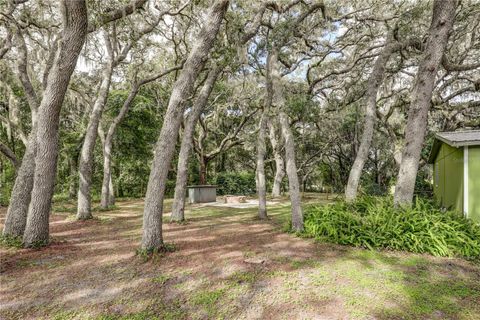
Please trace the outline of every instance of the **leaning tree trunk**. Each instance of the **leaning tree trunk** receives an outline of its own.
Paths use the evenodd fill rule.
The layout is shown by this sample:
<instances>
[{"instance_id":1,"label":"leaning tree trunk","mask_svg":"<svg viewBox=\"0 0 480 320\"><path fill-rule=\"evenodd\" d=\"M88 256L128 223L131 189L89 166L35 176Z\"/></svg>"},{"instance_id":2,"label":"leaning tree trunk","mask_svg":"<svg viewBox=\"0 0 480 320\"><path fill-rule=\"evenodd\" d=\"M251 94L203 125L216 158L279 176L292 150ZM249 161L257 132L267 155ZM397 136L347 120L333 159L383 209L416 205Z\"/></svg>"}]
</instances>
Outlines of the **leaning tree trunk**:
<instances>
[{"instance_id":1,"label":"leaning tree trunk","mask_svg":"<svg viewBox=\"0 0 480 320\"><path fill-rule=\"evenodd\" d=\"M257 154L256 177L256 182L257 192L259 201L258 214L259 219L267 219L266 196L265 164L266 146L265 140L266 130L266 113L268 109L264 109L259 122L259 126L257 142Z\"/></svg>"},{"instance_id":2,"label":"leaning tree trunk","mask_svg":"<svg viewBox=\"0 0 480 320\"><path fill-rule=\"evenodd\" d=\"M413 199L416 177L423 144L427 126L428 114L431 103L431 99L437 73L439 67L446 47L448 42L449 34L453 26L454 22L457 4L457 0L435 0L433 6L433 11L431 24L424 54L417 73L405 131L405 145L402 154L401 164L395 189L394 200L395 205L411 205Z\"/></svg>"},{"instance_id":3,"label":"leaning tree trunk","mask_svg":"<svg viewBox=\"0 0 480 320\"><path fill-rule=\"evenodd\" d=\"M115 201L112 178L111 166L112 156L112 152L113 140L116 129L120 123L125 117L136 96L138 93L140 87L138 83L134 83L127 98L124 102L118 114L114 119L109 127L108 131L103 142L103 154L104 158L103 169L103 176L101 196L101 207L105 209L109 206L114 205Z\"/></svg>"},{"instance_id":4,"label":"leaning tree trunk","mask_svg":"<svg viewBox=\"0 0 480 320\"><path fill-rule=\"evenodd\" d=\"M175 148L175 144L173 142L177 140L185 106L185 102L192 93L193 89L194 83L205 63L206 58L212 47L217 34L228 6L229 0L217 0L211 7L209 14L194 46L181 72L174 85L167 109L165 114L162 128L155 148L155 152L146 192L145 205L143 219L143 233L141 245L142 249L151 250L159 249L163 248L162 227L163 202L167 176Z\"/></svg>"},{"instance_id":5,"label":"leaning tree trunk","mask_svg":"<svg viewBox=\"0 0 480 320\"><path fill-rule=\"evenodd\" d=\"M177 167L177 173L174 199L171 216L171 221L181 222L185 219L184 214L186 190L188 179L188 161L192 147L192 141L195 128L197 122L208 101L210 95L216 81L222 69L220 66L215 66L209 73L207 78L198 96L195 100L190 114L187 119L183 134Z\"/></svg>"},{"instance_id":6,"label":"leaning tree trunk","mask_svg":"<svg viewBox=\"0 0 480 320\"><path fill-rule=\"evenodd\" d=\"M85 41L88 24L86 2L81 0L73 1L64 0L62 4L62 8L64 28L61 41L59 41L57 52L47 79L45 90L38 112L34 181L23 241L26 247L36 246L48 242L49 236L49 217L54 187L58 154L59 126L60 112L68 85L79 55Z\"/></svg>"},{"instance_id":7,"label":"leaning tree trunk","mask_svg":"<svg viewBox=\"0 0 480 320\"><path fill-rule=\"evenodd\" d=\"M373 70L368 80L367 97L363 126L363 130L360 143L354 162L350 171L345 193L345 197L347 201L354 201L357 196L357 192L360 179L371 145L374 133L374 128L376 120L376 103L378 90L382 83L384 78L386 65L395 48L395 43L391 42L394 40L389 36L382 51L376 60L374 64Z\"/></svg>"},{"instance_id":8,"label":"leaning tree trunk","mask_svg":"<svg viewBox=\"0 0 480 320\"><path fill-rule=\"evenodd\" d=\"M273 103L274 107L278 108L278 115L285 149L286 171L289 183L289 194L291 202L292 224L293 231L304 231L303 216L301 201L300 187L295 159L295 144L288 117L284 110L285 106L285 99L283 95L283 88L281 80L281 74L278 59L278 53L274 47L270 55L269 55L272 73Z\"/></svg>"},{"instance_id":9,"label":"leaning tree trunk","mask_svg":"<svg viewBox=\"0 0 480 320\"><path fill-rule=\"evenodd\" d=\"M281 186L283 179L285 175L284 160L281 151L280 143L277 138L277 135L275 127L273 123L269 122L268 124L269 128L269 136L273 151L275 163L275 172L273 184L272 189L272 197L281 197Z\"/></svg>"},{"instance_id":10,"label":"leaning tree trunk","mask_svg":"<svg viewBox=\"0 0 480 320\"><path fill-rule=\"evenodd\" d=\"M119 112L110 125L105 138L102 130L100 137L102 140L104 161L103 168L102 193L101 196L101 207L105 209L115 204L114 187L113 187L111 163L112 161L112 153L113 139L117 128L123 120L128 112L141 86L156 80L172 72L181 68L183 66L178 65L162 72L138 81L133 84L128 96L124 102Z\"/></svg>"},{"instance_id":11,"label":"leaning tree trunk","mask_svg":"<svg viewBox=\"0 0 480 320\"><path fill-rule=\"evenodd\" d=\"M98 134L98 128L107 99L113 70L112 61L108 61L105 65L102 78L102 82L89 119L84 140L81 151L79 163L79 177L78 200L77 214L76 218L80 220L84 220L92 218L91 209L91 187L93 171L94 149Z\"/></svg>"},{"instance_id":12,"label":"leaning tree trunk","mask_svg":"<svg viewBox=\"0 0 480 320\"><path fill-rule=\"evenodd\" d=\"M15 154L8 146L4 144L0 141L0 151L11 163L17 172L20 167L21 163L18 159Z\"/></svg>"},{"instance_id":13,"label":"leaning tree trunk","mask_svg":"<svg viewBox=\"0 0 480 320\"><path fill-rule=\"evenodd\" d=\"M27 219L28 210L31 198L31 193L34 183L35 161L35 148L36 144L35 125L29 137L25 152L22 161L20 168L18 170L11 196L3 231L3 236L22 237L24 233Z\"/></svg>"}]
</instances>

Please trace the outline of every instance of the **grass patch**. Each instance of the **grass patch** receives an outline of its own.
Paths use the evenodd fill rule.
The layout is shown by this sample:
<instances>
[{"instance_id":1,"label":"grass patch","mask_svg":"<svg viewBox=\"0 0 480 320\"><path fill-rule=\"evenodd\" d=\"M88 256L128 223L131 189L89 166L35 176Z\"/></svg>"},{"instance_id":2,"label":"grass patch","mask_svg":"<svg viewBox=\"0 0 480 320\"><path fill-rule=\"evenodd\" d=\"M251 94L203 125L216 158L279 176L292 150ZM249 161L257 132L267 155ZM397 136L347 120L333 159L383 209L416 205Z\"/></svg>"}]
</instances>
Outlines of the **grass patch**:
<instances>
[{"instance_id":1,"label":"grass patch","mask_svg":"<svg viewBox=\"0 0 480 320\"><path fill-rule=\"evenodd\" d=\"M171 279L172 279L172 277L168 275L159 275L152 279L152 282L158 284L162 285L162 286Z\"/></svg>"},{"instance_id":2,"label":"grass patch","mask_svg":"<svg viewBox=\"0 0 480 320\"><path fill-rule=\"evenodd\" d=\"M153 260L157 257L161 257L165 255L166 253L173 252L177 250L175 243L164 243L160 248L144 249L140 248L136 250L136 255L142 258L145 262L152 259Z\"/></svg>"},{"instance_id":3,"label":"grass patch","mask_svg":"<svg viewBox=\"0 0 480 320\"><path fill-rule=\"evenodd\" d=\"M17 237L6 235L0 235L0 244L2 247L13 248L22 248L23 246L23 241L21 237Z\"/></svg>"},{"instance_id":4,"label":"grass patch","mask_svg":"<svg viewBox=\"0 0 480 320\"><path fill-rule=\"evenodd\" d=\"M252 284L257 281L258 278L260 274L260 272L252 271L246 271L244 272L236 272L231 275L228 279L228 281L235 285L236 284Z\"/></svg>"},{"instance_id":5,"label":"grass patch","mask_svg":"<svg viewBox=\"0 0 480 320\"><path fill-rule=\"evenodd\" d=\"M192 298L192 303L195 305L202 306L209 310L214 306L219 299L223 296L225 292L225 288L219 288L221 289L217 289L209 291L201 291L195 294Z\"/></svg>"},{"instance_id":6,"label":"grass patch","mask_svg":"<svg viewBox=\"0 0 480 320\"><path fill-rule=\"evenodd\" d=\"M392 198L364 197L352 204L342 201L329 205L313 206L309 207L305 213L305 231L304 235L328 242L372 249L379 248L408 251L418 253L428 253L435 256L444 256L448 257L459 256L474 259L480 259L480 227L456 212L452 211L443 212L431 202L423 199L417 199L411 208L394 209Z\"/></svg>"}]
</instances>

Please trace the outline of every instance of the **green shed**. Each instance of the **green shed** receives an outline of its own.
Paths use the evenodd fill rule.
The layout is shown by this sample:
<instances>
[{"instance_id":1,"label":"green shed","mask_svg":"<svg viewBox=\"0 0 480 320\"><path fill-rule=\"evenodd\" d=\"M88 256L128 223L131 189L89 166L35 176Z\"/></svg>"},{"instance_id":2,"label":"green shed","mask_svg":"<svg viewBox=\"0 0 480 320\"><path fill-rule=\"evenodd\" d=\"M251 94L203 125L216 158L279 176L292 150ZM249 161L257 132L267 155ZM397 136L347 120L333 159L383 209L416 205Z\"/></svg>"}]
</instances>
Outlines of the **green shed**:
<instances>
[{"instance_id":1,"label":"green shed","mask_svg":"<svg viewBox=\"0 0 480 320\"><path fill-rule=\"evenodd\" d=\"M434 192L435 198L443 207L455 209L480 224L480 130L472 130L470 131L444 132L435 134L435 139L429 159L429 163L433 164L433 172Z\"/></svg>"}]
</instances>

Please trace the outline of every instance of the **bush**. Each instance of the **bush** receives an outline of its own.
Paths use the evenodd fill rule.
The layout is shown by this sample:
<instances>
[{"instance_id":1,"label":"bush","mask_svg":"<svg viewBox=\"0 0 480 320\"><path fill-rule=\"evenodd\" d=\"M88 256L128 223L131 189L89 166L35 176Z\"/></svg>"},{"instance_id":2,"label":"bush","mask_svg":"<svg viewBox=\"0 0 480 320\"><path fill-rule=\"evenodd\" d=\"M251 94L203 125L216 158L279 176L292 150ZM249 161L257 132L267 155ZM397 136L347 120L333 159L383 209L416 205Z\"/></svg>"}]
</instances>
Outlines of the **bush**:
<instances>
[{"instance_id":1,"label":"bush","mask_svg":"<svg viewBox=\"0 0 480 320\"><path fill-rule=\"evenodd\" d=\"M216 178L215 183L218 186L217 191L219 195L250 195L255 193L256 191L255 175L253 173L245 172L219 173Z\"/></svg>"},{"instance_id":2,"label":"bush","mask_svg":"<svg viewBox=\"0 0 480 320\"><path fill-rule=\"evenodd\" d=\"M308 207L305 213L305 232L307 236L334 243L368 248L370 249L381 248L431 254L435 256L460 256L476 259L480 259L480 227L457 212L451 211L445 212L438 208L430 201L418 198L410 209L394 209L392 198L370 197L363 197L354 203L350 204L343 201L327 205Z\"/></svg>"}]
</instances>

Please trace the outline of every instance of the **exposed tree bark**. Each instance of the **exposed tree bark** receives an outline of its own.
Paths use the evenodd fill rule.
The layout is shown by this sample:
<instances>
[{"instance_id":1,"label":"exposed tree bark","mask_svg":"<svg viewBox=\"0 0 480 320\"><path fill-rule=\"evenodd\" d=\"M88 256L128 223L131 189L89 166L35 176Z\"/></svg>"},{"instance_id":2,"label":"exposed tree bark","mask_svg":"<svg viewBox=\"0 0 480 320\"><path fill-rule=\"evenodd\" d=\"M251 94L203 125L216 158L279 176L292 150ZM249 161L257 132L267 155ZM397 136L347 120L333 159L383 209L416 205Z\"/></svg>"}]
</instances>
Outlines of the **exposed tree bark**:
<instances>
[{"instance_id":1,"label":"exposed tree bark","mask_svg":"<svg viewBox=\"0 0 480 320\"><path fill-rule=\"evenodd\" d=\"M428 112L430 108L432 95L438 70L448 42L449 34L453 26L458 2L457 0L435 0L433 6L432 19L424 54L419 66L413 90L413 94L408 114L408 118L405 133L405 145L402 154L402 158L395 190L394 199L395 205L411 205L413 198L416 177L427 125Z\"/></svg>"},{"instance_id":2,"label":"exposed tree bark","mask_svg":"<svg viewBox=\"0 0 480 320\"><path fill-rule=\"evenodd\" d=\"M395 49L396 45L393 41L393 37L389 36L380 54L375 61L372 72L368 79L367 98L365 109L363 125L363 129L360 141L360 145L357 151L355 159L350 172L345 192L345 197L347 201L352 201L356 200L358 187L362 171L366 162L371 145L374 133L374 128L376 120L377 98L378 90L382 83L384 78L385 70L388 61Z\"/></svg>"},{"instance_id":3,"label":"exposed tree bark","mask_svg":"<svg viewBox=\"0 0 480 320\"><path fill-rule=\"evenodd\" d=\"M264 108L259 122L257 144L256 182L257 193L259 201L258 216L261 219L267 219L266 196L267 192L266 188L265 167L266 145L265 138L267 126L267 116L272 106L274 93L272 74L272 62L275 63L275 57L269 54L267 60L265 78L266 81L265 92Z\"/></svg>"},{"instance_id":4,"label":"exposed tree bark","mask_svg":"<svg viewBox=\"0 0 480 320\"><path fill-rule=\"evenodd\" d=\"M277 137L277 132L275 125L270 121L268 122L269 132L269 136L270 142L272 146L274 156L275 164L275 173L274 180L272 188L272 197L281 197L281 186L283 179L285 175L285 168L284 161L283 157L281 153L281 144Z\"/></svg>"},{"instance_id":5,"label":"exposed tree bark","mask_svg":"<svg viewBox=\"0 0 480 320\"><path fill-rule=\"evenodd\" d=\"M134 84L126 100L125 100L119 113L115 118L110 126L107 134L103 142L103 155L104 159L103 168L103 176L101 194L101 207L105 209L114 203L113 186L111 170L112 150L113 140L114 134L118 125L122 121L129 109L138 92L139 88L138 84Z\"/></svg>"},{"instance_id":6,"label":"exposed tree bark","mask_svg":"<svg viewBox=\"0 0 480 320\"><path fill-rule=\"evenodd\" d=\"M285 149L286 171L289 183L289 194L291 202L292 222L292 228L296 231L303 231L304 227L303 222L303 214L301 204L300 186L297 171L295 156L295 142L288 117L284 110L285 106L285 99L283 95L284 90L282 85L281 74L278 59L278 52L274 47L270 53L272 72L271 76L272 78L273 98L272 105L278 109L278 115Z\"/></svg>"},{"instance_id":7,"label":"exposed tree bark","mask_svg":"<svg viewBox=\"0 0 480 320\"><path fill-rule=\"evenodd\" d=\"M267 219L266 196L266 189L265 166L266 145L265 141L266 129L266 119L268 110L269 109L265 108L260 118L258 130L257 147L257 155L256 178L256 184L258 199L259 199L258 216L261 219Z\"/></svg>"},{"instance_id":8,"label":"exposed tree bark","mask_svg":"<svg viewBox=\"0 0 480 320\"><path fill-rule=\"evenodd\" d=\"M89 23L88 30L89 33L94 31L100 27L113 21L120 19L129 15L133 13L137 10L143 7L143 5L149 0L132 0L131 2L123 7L118 9L112 10L100 16L99 21L92 21Z\"/></svg>"},{"instance_id":9,"label":"exposed tree bark","mask_svg":"<svg viewBox=\"0 0 480 320\"><path fill-rule=\"evenodd\" d=\"M103 68L102 77L102 81L93 107L89 119L79 159L79 184L77 200L78 201L76 218L80 220L84 220L92 218L91 209L91 188L93 169L93 164L94 150L97 138L99 125L108 96L113 70L113 62L112 49L107 35L104 36L107 43L107 50L109 53L109 57Z\"/></svg>"},{"instance_id":10,"label":"exposed tree bark","mask_svg":"<svg viewBox=\"0 0 480 320\"><path fill-rule=\"evenodd\" d=\"M207 181L207 174L208 160L205 156L201 156L199 159L199 184L202 185L206 185Z\"/></svg>"},{"instance_id":11,"label":"exposed tree bark","mask_svg":"<svg viewBox=\"0 0 480 320\"><path fill-rule=\"evenodd\" d=\"M177 140L180 126L184 111L186 101L192 93L195 80L205 63L206 58L212 47L229 3L229 0L217 0L210 8L208 16L195 44L185 63L184 67L180 73L174 85L164 119L163 125L157 142L146 194L144 214L143 217L143 233L141 245L142 249L151 250L159 249L163 247L162 227L163 201L167 176L175 147L173 142Z\"/></svg>"},{"instance_id":12,"label":"exposed tree bark","mask_svg":"<svg viewBox=\"0 0 480 320\"><path fill-rule=\"evenodd\" d=\"M173 72L173 71L181 69L182 64L171 68L136 82L132 86L129 93L118 114L113 120L108 129L106 136L102 137L103 153L104 158L103 169L103 175L101 199L101 207L105 209L115 204L114 188L113 185L111 168L112 152L113 140L117 128L127 114L141 86L154 81Z\"/></svg>"},{"instance_id":13,"label":"exposed tree bark","mask_svg":"<svg viewBox=\"0 0 480 320\"><path fill-rule=\"evenodd\" d=\"M283 110L279 112L279 117L283 138L285 142L285 150L286 168L289 184L289 194L291 202L292 218L292 228L296 231L303 231L304 227L303 222L303 214L301 206L301 199L300 188L295 159L295 144L293 134L290 127L287 114Z\"/></svg>"},{"instance_id":14,"label":"exposed tree bark","mask_svg":"<svg viewBox=\"0 0 480 320\"><path fill-rule=\"evenodd\" d=\"M16 177L10 200L3 232L3 235L16 237L20 237L24 235L29 207L31 199L31 194L34 183L35 162L36 150L36 138L38 107L38 98L31 82L27 68L28 56L28 51L21 31L17 29L15 34L18 45L18 50L17 65L20 81L23 87L31 113L32 129L27 139L23 131L16 115L13 116L15 124L19 126L21 139L25 143L26 149L19 169ZM15 107L13 91L10 94L10 100ZM12 108L12 113L16 108Z\"/></svg>"},{"instance_id":15,"label":"exposed tree bark","mask_svg":"<svg viewBox=\"0 0 480 320\"><path fill-rule=\"evenodd\" d=\"M86 4L84 0L69 1L65 0L60 4L63 17L63 23L62 38L59 42L56 56L48 77L46 88L38 112L35 162L34 181L23 241L26 248L48 242L49 236L49 217L55 181L58 152L59 126L59 119L61 108L69 82L85 40L88 25Z\"/></svg>"},{"instance_id":16,"label":"exposed tree bark","mask_svg":"<svg viewBox=\"0 0 480 320\"><path fill-rule=\"evenodd\" d=\"M110 173L109 184L109 193L108 202L108 206L114 206L115 204L115 195L113 183L112 176Z\"/></svg>"},{"instance_id":17,"label":"exposed tree bark","mask_svg":"<svg viewBox=\"0 0 480 320\"><path fill-rule=\"evenodd\" d=\"M186 188L188 180L188 161L192 147L192 142L193 136L197 122L208 101L210 95L216 81L222 69L220 66L215 66L209 73L206 80L193 104L192 109L187 118L181 143L181 148L179 153L179 157L177 165L177 171L175 191L171 217L171 221L175 221L179 222L185 220L184 213Z\"/></svg>"},{"instance_id":18,"label":"exposed tree bark","mask_svg":"<svg viewBox=\"0 0 480 320\"><path fill-rule=\"evenodd\" d=\"M226 152L235 146L240 145L243 141L237 138L243 128L246 124L258 110L254 110L248 114L244 115L243 118L235 129L231 128L231 132L225 136L215 149L209 152L205 150L204 142L208 135L208 128L206 123L200 118L199 119L202 129L202 133L199 140L193 139L193 144L194 148L199 164L199 184L205 184L207 180L208 163L219 155Z\"/></svg>"},{"instance_id":19,"label":"exposed tree bark","mask_svg":"<svg viewBox=\"0 0 480 320\"><path fill-rule=\"evenodd\" d=\"M15 170L18 170L20 166L20 162L15 154L8 146L1 142L0 143L0 152L8 159L9 159L13 166L14 166Z\"/></svg>"},{"instance_id":20,"label":"exposed tree bark","mask_svg":"<svg viewBox=\"0 0 480 320\"><path fill-rule=\"evenodd\" d=\"M367 101L364 114L363 129L360 140L360 144L356 154L354 162L350 171L345 193L345 197L347 201L354 201L357 196L358 187L363 169L369 153L375 129L374 127L377 119L377 97L378 91L384 79L386 66L391 55L395 52L405 47L412 46L421 47L420 39L412 38L400 43L394 40L393 34L388 37L384 46L380 54L375 61L372 72L368 79L367 96Z\"/></svg>"},{"instance_id":21,"label":"exposed tree bark","mask_svg":"<svg viewBox=\"0 0 480 320\"><path fill-rule=\"evenodd\" d=\"M15 180L6 217L3 233L3 236L22 237L24 234L27 218L28 210L31 198L31 193L34 182L35 158L36 137L33 129L30 135L23 158Z\"/></svg>"}]
</instances>

